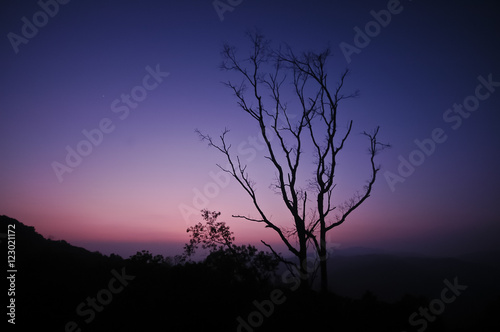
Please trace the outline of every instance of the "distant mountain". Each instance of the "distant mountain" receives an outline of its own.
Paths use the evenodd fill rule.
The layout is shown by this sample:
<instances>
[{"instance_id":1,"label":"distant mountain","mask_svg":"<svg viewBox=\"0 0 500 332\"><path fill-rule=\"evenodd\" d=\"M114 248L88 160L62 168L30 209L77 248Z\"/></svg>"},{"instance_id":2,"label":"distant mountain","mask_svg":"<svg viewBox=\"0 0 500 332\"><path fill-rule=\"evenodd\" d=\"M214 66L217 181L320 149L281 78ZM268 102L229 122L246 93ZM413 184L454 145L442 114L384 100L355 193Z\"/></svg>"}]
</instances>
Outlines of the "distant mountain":
<instances>
[{"instance_id":1,"label":"distant mountain","mask_svg":"<svg viewBox=\"0 0 500 332\"><path fill-rule=\"evenodd\" d=\"M330 251L332 256L355 256L373 254L383 254L387 253L385 250L373 248L365 247L361 247L357 246L359 247L339 248L332 248Z\"/></svg>"},{"instance_id":2,"label":"distant mountain","mask_svg":"<svg viewBox=\"0 0 500 332\"><path fill-rule=\"evenodd\" d=\"M357 298L361 297L366 290L370 290L381 299L387 301L396 301L406 294L410 294L418 296L422 295L431 298L437 296L443 287L443 279L452 280L456 278L462 283L470 286L468 293L482 299L487 299L493 294L500 294L500 269L486 263L490 261L491 257L482 261L467 261L456 258L446 258L412 257L384 254L370 254L353 256L334 255L329 261L329 275L331 290L341 295Z\"/></svg>"},{"instance_id":3,"label":"distant mountain","mask_svg":"<svg viewBox=\"0 0 500 332\"><path fill-rule=\"evenodd\" d=\"M500 251L481 251L483 252L478 252L462 255L458 257L460 259L464 261L479 263L480 264L494 267L500 269Z\"/></svg>"}]
</instances>

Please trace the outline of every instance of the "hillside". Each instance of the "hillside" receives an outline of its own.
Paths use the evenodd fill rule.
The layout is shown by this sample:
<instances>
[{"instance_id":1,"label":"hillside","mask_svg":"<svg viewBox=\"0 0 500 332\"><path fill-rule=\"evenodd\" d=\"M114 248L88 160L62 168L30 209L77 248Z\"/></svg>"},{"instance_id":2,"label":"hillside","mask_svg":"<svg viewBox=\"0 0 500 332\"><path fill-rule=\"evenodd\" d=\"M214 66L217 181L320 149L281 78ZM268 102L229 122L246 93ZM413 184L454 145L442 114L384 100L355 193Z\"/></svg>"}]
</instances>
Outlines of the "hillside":
<instances>
[{"instance_id":1,"label":"hillside","mask_svg":"<svg viewBox=\"0 0 500 332\"><path fill-rule=\"evenodd\" d=\"M435 259L394 256L383 254L355 255L336 255L331 258L330 267L331 284L334 293L322 295L313 292L303 293L289 289L285 284L260 284L254 280L240 281L224 266L215 266L204 263L177 265L167 262L156 263L139 259L124 259L115 255L107 256L71 245L64 241L47 240L32 228L5 216L0 216L0 232L5 232L8 223L16 226L16 325L9 324L10 330L93 331L146 331L161 328L170 331L195 331L206 330L229 331L302 331L314 329L345 331L417 331L409 324L408 317L421 306L426 308L432 299L440 296L444 277L452 281L454 277L469 287L453 303L447 304L445 313L428 325L426 331L499 331L494 313L499 311L499 290L495 283L499 275L496 267L455 259ZM6 241L2 240L2 252L6 253ZM269 308L269 299L279 301ZM252 326L247 324L251 319L257 319ZM259 306L265 315L256 310Z\"/></svg>"}]
</instances>

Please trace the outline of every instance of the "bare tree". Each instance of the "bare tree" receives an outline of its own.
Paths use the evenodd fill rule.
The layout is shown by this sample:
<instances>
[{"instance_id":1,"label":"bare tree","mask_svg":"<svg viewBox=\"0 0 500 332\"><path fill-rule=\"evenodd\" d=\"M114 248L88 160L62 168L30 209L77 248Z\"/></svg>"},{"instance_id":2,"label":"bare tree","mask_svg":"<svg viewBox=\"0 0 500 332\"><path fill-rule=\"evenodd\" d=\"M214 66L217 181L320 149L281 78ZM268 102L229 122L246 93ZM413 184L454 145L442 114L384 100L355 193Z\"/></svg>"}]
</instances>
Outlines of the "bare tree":
<instances>
[{"instance_id":1,"label":"bare tree","mask_svg":"<svg viewBox=\"0 0 500 332\"><path fill-rule=\"evenodd\" d=\"M308 276L308 246L312 244L319 260L322 291L327 291L327 252L326 233L345 222L348 216L369 197L380 167L375 165L375 155L386 146L377 140L378 127L371 133L363 133L369 140L369 156L371 171L366 186L349 200L338 205L333 204L337 160L352 130L352 121L341 131L338 122L338 107L341 100L356 97L358 93L342 94L342 89L349 71L345 70L335 88L330 88L327 79L326 63L330 55L329 49L319 53L311 52L296 56L290 48L272 50L261 33L249 33L252 46L248 59L238 60L235 48L226 44L222 50L223 61L221 69L236 72L244 77L242 84L225 83L233 92L240 108L257 123L266 146L266 157L277 174L276 181L272 185L280 195L292 219L292 227L280 227L267 216L257 196L254 183L247 172L247 165L242 163L239 157L232 154L226 137L229 131L225 129L217 142L210 136L197 131L201 139L225 155L229 166L220 168L233 176L250 197L260 217L253 218L237 215L232 217L261 223L275 231L291 253L297 257L299 264L283 259L268 243L262 242L289 267L294 266L301 276ZM303 165L304 146L312 146L311 156L315 175L304 185L299 176L299 166ZM293 95L297 98L297 107L299 114L292 115L281 95L287 82L291 82ZM337 208L341 213L336 215L330 215ZM306 288L310 287L307 282L300 285Z\"/></svg>"}]
</instances>

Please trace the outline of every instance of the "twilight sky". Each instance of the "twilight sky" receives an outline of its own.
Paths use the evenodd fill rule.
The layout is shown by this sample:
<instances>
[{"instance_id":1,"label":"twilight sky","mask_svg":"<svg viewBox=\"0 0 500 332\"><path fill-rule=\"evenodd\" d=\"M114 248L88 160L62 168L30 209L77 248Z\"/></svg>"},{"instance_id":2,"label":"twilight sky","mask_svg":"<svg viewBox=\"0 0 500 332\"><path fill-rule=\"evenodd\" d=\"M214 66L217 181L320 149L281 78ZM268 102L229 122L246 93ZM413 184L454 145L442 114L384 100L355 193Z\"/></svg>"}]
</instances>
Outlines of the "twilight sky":
<instances>
[{"instance_id":1,"label":"twilight sky","mask_svg":"<svg viewBox=\"0 0 500 332\"><path fill-rule=\"evenodd\" d=\"M393 145L377 159L382 166L372 197L355 212L347 223L329 233L330 239L342 248L360 246L438 254L451 254L495 248L500 230L500 172L500 69L499 8L491 1L376 1L220 0L218 13L211 1L65 1L9 1L4 1L0 12L1 44L0 151L0 212L36 228L42 235L108 254L114 252L127 256L145 248L161 254L177 254L188 239L185 229L200 220L196 211L205 208L222 212L221 219L229 224L239 242L258 244L260 239L278 243L274 232L262 226L231 218L232 214L256 215L251 202L234 180L227 183L215 163L224 163L223 157L198 139L195 128L217 137L226 126L230 129L229 140L248 162L248 169L258 183L258 191L277 224L288 224L278 197L267 189L273 176L258 139L258 128L237 106L232 93L220 83L236 76L218 69L223 42L237 45L240 55L245 56L249 46L244 32L257 26L274 44L287 43L296 51L319 50L329 45L334 52L329 64L331 85L346 66L352 70L345 90L360 89L360 97L341 105L342 119L354 119L353 133L338 171L338 199L348 198L367 179L369 162L361 132L381 125L380 139Z\"/></svg>"}]
</instances>

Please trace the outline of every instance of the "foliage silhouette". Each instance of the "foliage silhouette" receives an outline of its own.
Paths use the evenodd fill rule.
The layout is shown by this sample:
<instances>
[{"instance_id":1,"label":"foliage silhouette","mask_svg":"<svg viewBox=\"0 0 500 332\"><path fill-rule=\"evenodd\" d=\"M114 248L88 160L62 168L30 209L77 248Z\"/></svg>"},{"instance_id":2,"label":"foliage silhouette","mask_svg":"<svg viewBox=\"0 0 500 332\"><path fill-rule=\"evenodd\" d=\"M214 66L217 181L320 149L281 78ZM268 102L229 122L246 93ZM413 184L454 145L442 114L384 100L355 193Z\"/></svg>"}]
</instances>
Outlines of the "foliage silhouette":
<instances>
[{"instance_id":1,"label":"foliage silhouette","mask_svg":"<svg viewBox=\"0 0 500 332\"><path fill-rule=\"evenodd\" d=\"M187 229L190 234L190 242L184 246L184 254L187 259L195 253L199 245L204 249L209 249L210 252L204 262L209 266L215 268L226 273L239 281L265 283L274 277L274 272L279 264L279 260L271 253L260 251L254 246L250 245L243 245L239 246L232 243L235 239L232 232L225 222L217 222L217 218L222 214L220 212L202 210L201 214L206 223L199 223Z\"/></svg>"}]
</instances>

